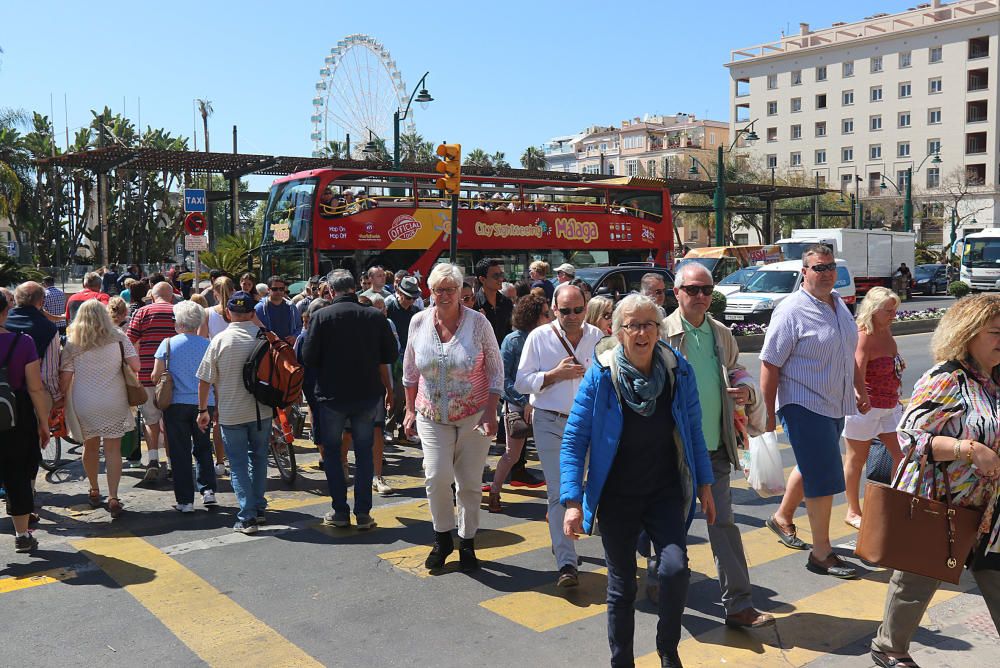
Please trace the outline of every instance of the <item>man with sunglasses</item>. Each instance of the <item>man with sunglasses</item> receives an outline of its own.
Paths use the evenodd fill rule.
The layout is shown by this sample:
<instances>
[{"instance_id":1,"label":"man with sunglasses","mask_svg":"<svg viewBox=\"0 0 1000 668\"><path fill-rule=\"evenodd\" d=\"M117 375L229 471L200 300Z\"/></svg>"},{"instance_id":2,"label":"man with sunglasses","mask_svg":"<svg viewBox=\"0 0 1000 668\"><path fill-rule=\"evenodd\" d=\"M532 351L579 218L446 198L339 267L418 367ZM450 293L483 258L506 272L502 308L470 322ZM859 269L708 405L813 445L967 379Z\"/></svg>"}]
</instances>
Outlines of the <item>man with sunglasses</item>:
<instances>
[{"instance_id":1,"label":"man with sunglasses","mask_svg":"<svg viewBox=\"0 0 1000 668\"><path fill-rule=\"evenodd\" d=\"M302 320L299 312L286 297L287 283L281 276L272 276L268 282L269 294L267 299L259 301L255 307L255 313L263 327L294 346L296 339L302 330Z\"/></svg>"},{"instance_id":2,"label":"man with sunglasses","mask_svg":"<svg viewBox=\"0 0 1000 668\"><path fill-rule=\"evenodd\" d=\"M515 380L515 390L530 396L534 441L547 483L548 519L551 539L559 573L557 586L572 587L578 585L577 556L573 541L564 534L562 529L565 509L560 503L560 448L567 419L584 375L591 363L596 345L605 336L600 329L585 322L585 297L580 287L565 282L555 288L552 306L557 322L533 329L525 341Z\"/></svg>"},{"instance_id":3,"label":"man with sunglasses","mask_svg":"<svg viewBox=\"0 0 1000 668\"><path fill-rule=\"evenodd\" d=\"M663 308L666 294L666 286L662 275L654 272L650 272L643 275L640 283L641 293L654 301L659 307Z\"/></svg>"},{"instance_id":4,"label":"man with sunglasses","mask_svg":"<svg viewBox=\"0 0 1000 668\"><path fill-rule=\"evenodd\" d=\"M748 430L751 435L759 435L765 426L763 399L752 378L739 362L738 344L729 329L715 320L708 312L714 288L713 276L703 265L688 262L677 273L673 290L678 300L678 309L664 320L665 341L682 353L693 369L701 407L702 429L712 465L715 480L711 488L716 514L715 523L708 526L708 534L719 577L726 625L737 628L757 628L774 624L774 617L753 608L751 583L739 528L734 523L730 479L733 468L740 468L738 446L738 439L735 423L736 406L744 406L749 419ZM649 573L656 574L655 564L650 565Z\"/></svg>"},{"instance_id":5,"label":"man with sunglasses","mask_svg":"<svg viewBox=\"0 0 1000 668\"><path fill-rule=\"evenodd\" d=\"M480 312L484 314L492 326L499 345L512 330L513 302L502 294L501 290L504 279L504 272L503 261L497 258L485 258L476 263L474 271L476 276L477 288L472 304L462 304Z\"/></svg>"},{"instance_id":6,"label":"man with sunglasses","mask_svg":"<svg viewBox=\"0 0 1000 668\"><path fill-rule=\"evenodd\" d=\"M839 295L833 290L837 277L837 266L830 247L820 244L808 246L802 257L803 286L779 305L772 317L761 352L761 383L767 415L767 431L773 431L779 416L795 455L797 466L789 477L786 491L778 510L765 522L787 548L807 550L810 546L797 537L792 516L804 497L813 541L806 568L815 573L846 579L856 578L856 571L833 552L829 532L833 496L846 490L839 443L845 416L870 410L863 375L859 373L854 357L858 338L857 325Z\"/></svg>"}]
</instances>

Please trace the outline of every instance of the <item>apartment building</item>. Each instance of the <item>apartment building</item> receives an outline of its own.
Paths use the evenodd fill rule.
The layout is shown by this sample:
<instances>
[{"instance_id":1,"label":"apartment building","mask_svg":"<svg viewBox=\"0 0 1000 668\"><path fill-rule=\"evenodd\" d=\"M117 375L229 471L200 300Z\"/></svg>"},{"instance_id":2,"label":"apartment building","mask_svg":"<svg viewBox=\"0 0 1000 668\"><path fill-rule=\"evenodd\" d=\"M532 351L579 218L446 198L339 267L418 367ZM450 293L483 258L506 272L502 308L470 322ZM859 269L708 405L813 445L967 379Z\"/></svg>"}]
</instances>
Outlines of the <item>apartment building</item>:
<instances>
[{"instance_id":1,"label":"apartment building","mask_svg":"<svg viewBox=\"0 0 1000 668\"><path fill-rule=\"evenodd\" d=\"M798 33L770 43L732 50L729 64L732 131L754 121L759 140L741 149L761 165L840 188L848 195L857 192L862 201L894 199L905 186L906 169L914 169L915 230L927 241L942 242L941 217L952 215L946 187L961 184L970 191L957 210L965 233L1000 225L998 155L997 77L1000 23L998 0L960 0L946 4L936 0L896 14L880 14L814 31L803 22ZM938 152L940 164L924 159Z\"/></svg>"}]
</instances>

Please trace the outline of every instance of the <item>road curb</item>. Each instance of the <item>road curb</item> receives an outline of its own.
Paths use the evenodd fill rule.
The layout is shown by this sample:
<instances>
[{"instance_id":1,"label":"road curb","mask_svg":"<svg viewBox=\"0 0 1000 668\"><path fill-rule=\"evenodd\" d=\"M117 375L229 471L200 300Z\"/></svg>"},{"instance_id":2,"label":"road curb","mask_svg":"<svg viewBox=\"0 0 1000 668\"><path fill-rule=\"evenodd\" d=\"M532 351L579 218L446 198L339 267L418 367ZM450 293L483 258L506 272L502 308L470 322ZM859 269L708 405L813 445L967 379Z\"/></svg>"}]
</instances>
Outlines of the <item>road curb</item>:
<instances>
[{"instance_id":1,"label":"road curb","mask_svg":"<svg viewBox=\"0 0 1000 668\"><path fill-rule=\"evenodd\" d=\"M893 335L902 335L933 332L941 319L923 319L921 320L914 320L897 322L892 324L891 328ZM764 339L764 335L735 336L738 346L740 353L758 352L761 350Z\"/></svg>"}]
</instances>

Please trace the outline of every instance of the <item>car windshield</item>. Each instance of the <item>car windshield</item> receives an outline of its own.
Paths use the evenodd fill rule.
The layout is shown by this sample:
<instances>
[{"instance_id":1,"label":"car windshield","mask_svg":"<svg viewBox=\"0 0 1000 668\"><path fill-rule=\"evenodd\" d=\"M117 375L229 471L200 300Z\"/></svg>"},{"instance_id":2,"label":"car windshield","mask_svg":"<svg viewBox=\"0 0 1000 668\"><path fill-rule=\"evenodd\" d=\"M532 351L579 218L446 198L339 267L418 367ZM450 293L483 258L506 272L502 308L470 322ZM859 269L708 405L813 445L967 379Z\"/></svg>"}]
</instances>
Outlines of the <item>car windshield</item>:
<instances>
[{"instance_id":1,"label":"car windshield","mask_svg":"<svg viewBox=\"0 0 1000 668\"><path fill-rule=\"evenodd\" d=\"M931 278L936 272L939 266L935 264L931 264L927 265L916 265L914 274L916 278Z\"/></svg>"},{"instance_id":2,"label":"car windshield","mask_svg":"<svg viewBox=\"0 0 1000 668\"><path fill-rule=\"evenodd\" d=\"M747 283L753 275L759 271L759 267L747 267L734 272L719 282L719 285L741 285Z\"/></svg>"},{"instance_id":3,"label":"car windshield","mask_svg":"<svg viewBox=\"0 0 1000 668\"><path fill-rule=\"evenodd\" d=\"M790 271L758 271L749 281L745 288L742 292L749 293L791 293L796 287L797 279L800 274L798 271L788 270Z\"/></svg>"}]
</instances>

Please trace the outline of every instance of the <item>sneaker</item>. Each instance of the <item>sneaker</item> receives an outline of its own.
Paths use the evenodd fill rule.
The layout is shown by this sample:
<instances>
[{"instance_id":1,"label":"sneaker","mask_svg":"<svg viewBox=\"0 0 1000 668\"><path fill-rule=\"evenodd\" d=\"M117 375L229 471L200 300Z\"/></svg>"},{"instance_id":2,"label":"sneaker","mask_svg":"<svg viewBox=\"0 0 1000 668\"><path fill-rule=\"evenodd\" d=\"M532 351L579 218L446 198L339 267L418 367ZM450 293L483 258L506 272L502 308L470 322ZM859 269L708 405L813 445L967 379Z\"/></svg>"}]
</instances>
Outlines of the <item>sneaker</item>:
<instances>
[{"instance_id":1,"label":"sneaker","mask_svg":"<svg viewBox=\"0 0 1000 668\"><path fill-rule=\"evenodd\" d=\"M183 513L194 513L194 507L193 503L177 503L172 507L177 511Z\"/></svg>"},{"instance_id":2,"label":"sneaker","mask_svg":"<svg viewBox=\"0 0 1000 668\"><path fill-rule=\"evenodd\" d=\"M215 466L215 473L217 477L225 476L229 473L224 463L217 463Z\"/></svg>"},{"instance_id":3,"label":"sneaker","mask_svg":"<svg viewBox=\"0 0 1000 668\"><path fill-rule=\"evenodd\" d=\"M161 479L168 480L172 480L172 470L169 466L167 461L160 461L159 463L160 473Z\"/></svg>"},{"instance_id":4,"label":"sneaker","mask_svg":"<svg viewBox=\"0 0 1000 668\"><path fill-rule=\"evenodd\" d=\"M147 466L143 479L144 482L159 482L161 474L158 462L154 461Z\"/></svg>"},{"instance_id":5,"label":"sneaker","mask_svg":"<svg viewBox=\"0 0 1000 668\"><path fill-rule=\"evenodd\" d=\"M323 524L328 526L332 526L342 528L350 527L351 523L350 518L350 512L329 511L324 515Z\"/></svg>"},{"instance_id":6,"label":"sneaker","mask_svg":"<svg viewBox=\"0 0 1000 668\"><path fill-rule=\"evenodd\" d=\"M202 493L203 499L203 504L207 506L214 505L218 503L216 499L215 494L212 490L206 490Z\"/></svg>"},{"instance_id":7,"label":"sneaker","mask_svg":"<svg viewBox=\"0 0 1000 668\"><path fill-rule=\"evenodd\" d=\"M413 445L419 445L421 442L420 437L416 435L415 435L411 437L405 437L406 442L407 442Z\"/></svg>"},{"instance_id":8,"label":"sneaker","mask_svg":"<svg viewBox=\"0 0 1000 668\"><path fill-rule=\"evenodd\" d=\"M234 531L247 535L252 535L258 533L258 526L256 521L252 520L246 521L247 522L237 520L233 528Z\"/></svg>"},{"instance_id":9,"label":"sneaker","mask_svg":"<svg viewBox=\"0 0 1000 668\"><path fill-rule=\"evenodd\" d=\"M373 478L372 487L378 494L383 496L392 494L394 491L392 487L386 483L385 479L381 476L377 476Z\"/></svg>"},{"instance_id":10,"label":"sneaker","mask_svg":"<svg viewBox=\"0 0 1000 668\"><path fill-rule=\"evenodd\" d=\"M257 525L262 525L267 524L267 519L265 515L265 510L258 510L256 518Z\"/></svg>"},{"instance_id":11,"label":"sneaker","mask_svg":"<svg viewBox=\"0 0 1000 668\"><path fill-rule=\"evenodd\" d=\"M139 470L143 468L140 460L134 460L126 459L123 464L123 470Z\"/></svg>"},{"instance_id":12,"label":"sneaker","mask_svg":"<svg viewBox=\"0 0 1000 668\"><path fill-rule=\"evenodd\" d=\"M511 471L510 478L510 484L512 487L537 488L545 485L545 480L532 471L526 468L516 468Z\"/></svg>"},{"instance_id":13,"label":"sneaker","mask_svg":"<svg viewBox=\"0 0 1000 668\"><path fill-rule=\"evenodd\" d=\"M30 532L23 536L15 536L15 553L26 553L30 552L38 547L38 541Z\"/></svg>"},{"instance_id":14,"label":"sneaker","mask_svg":"<svg viewBox=\"0 0 1000 668\"><path fill-rule=\"evenodd\" d=\"M356 523L356 528L359 530L369 530L375 527L376 523L370 514L365 514L361 515L356 515L355 519Z\"/></svg>"},{"instance_id":15,"label":"sneaker","mask_svg":"<svg viewBox=\"0 0 1000 668\"><path fill-rule=\"evenodd\" d=\"M579 582L577 567L568 564L560 568L559 572L559 576L557 580L557 587L564 588L569 588L578 586Z\"/></svg>"}]
</instances>

